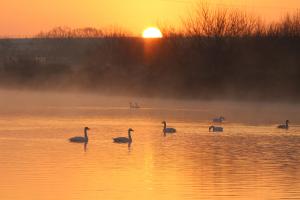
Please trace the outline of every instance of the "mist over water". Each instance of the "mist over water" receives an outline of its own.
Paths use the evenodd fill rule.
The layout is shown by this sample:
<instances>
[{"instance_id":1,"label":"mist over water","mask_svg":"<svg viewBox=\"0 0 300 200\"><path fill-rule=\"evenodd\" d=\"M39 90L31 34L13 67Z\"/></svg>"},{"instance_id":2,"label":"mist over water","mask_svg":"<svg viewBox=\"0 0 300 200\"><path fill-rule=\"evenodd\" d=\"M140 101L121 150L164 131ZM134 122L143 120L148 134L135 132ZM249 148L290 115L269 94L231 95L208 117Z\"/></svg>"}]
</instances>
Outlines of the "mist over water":
<instances>
[{"instance_id":1,"label":"mist over water","mask_svg":"<svg viewBox=\"0 0 300 200\"><path fill-rule=\"evenodd\" d=\"M188 120L211 121L211 119L220 116L225 116L228 121L232 122L252 124L253 123L281 123L288 119L294 124L300 123L300 104L296 103L248 101L220 100L184 100L168 98L146 98L130 96L115 96L103 95L92 92L57 92L22 90L0 90L1 99L0 102L0 107L3 113L7 114L16 112L16 113L33 115L37 112L38 115L45 113L51 115L61 115L80 114L86 109L92 110L90 114L100 115L104 112L110 112L115 111L116 114L131 117L145 117L146 114L159 119L166 117L171 119ZM129 105L130 102L136 102L141 105L144 112L131 112ZM128 116L128 112L134 114ZM177 112L176 115L173 116L173 112ZM159 114L167 114L162 116Z\"/></svg>"},{"instance_id":2,"label":"mist over water","mask_svg":"<svg viewBox=\"0 0 300 200\"><path fill-rule=\"evenodd\" d=\"M93 93L69 93L2 90L0 94L0 168L1 174L0 199L79 199L173 199L300 199L300 162L300 133L299 104L270 103L264 102L178 100L170 99L103 96ZM227 120L219 125L224 127L224 133L208 133L208 127L212 124L211 119L222 114ZM112 137L127 136L128 127L134 128L133 141L129 148L127 144L121 145L112 143ZM82 134L85 126L90 127L88 145L69 143L68 138ZM168 126L177 128L177 134L163 136L161 120L167 120ZM291 121L289 130L280 130L275 127L287 119ZM129 102L138 102L140 109L129 109Z\"/></svg>"},{"instance_id":3,"label":"mist over water","mask_svg":"<svg viewBox=\"0 0 300 200\"><path fill-rule=\"evenodd\" d=\"M120 29L105 30L92 28L76 28L58 27L48 32L42 32L34 38L18 39L0 39L0 200L41 200L72 199L76 200L121 199L154 199L158 200L175 199L300 199L300 89L300 56L300 12L290 13L277 22L264 23L260 18L234 9L212 9L198 5L190 16L183 20L182 30L161 27L164 37L159 39L133 37ZM131 145L113 143L113 137L126 137L128 128L134 129ZM85 135L74 140L89 141L85 144L71 143L68 138ZM221 123L213 123L212 119L224 115L225 121ZM287 120L291 121L288 129L278 129ZM213 124L219 129L225 132L208 132ZM168 135L165 130L174 130L178 132ZM141 108L129 108L132 102ZM163 129L162 121L166 121L168 129Z\"/></svg>"}]
</instances>

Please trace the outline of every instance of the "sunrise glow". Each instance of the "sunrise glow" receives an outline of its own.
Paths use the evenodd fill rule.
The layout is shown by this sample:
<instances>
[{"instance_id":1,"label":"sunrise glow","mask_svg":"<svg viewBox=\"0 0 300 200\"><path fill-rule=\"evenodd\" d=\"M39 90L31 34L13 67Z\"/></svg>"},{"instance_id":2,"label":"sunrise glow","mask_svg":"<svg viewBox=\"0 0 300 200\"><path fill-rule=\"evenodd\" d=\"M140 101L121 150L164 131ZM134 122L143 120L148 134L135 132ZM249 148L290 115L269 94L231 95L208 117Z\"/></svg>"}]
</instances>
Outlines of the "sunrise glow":
<instances>
[{"instance_id":1,"label":"sunrise glow","mask_svg":"<svg viewBox=\"0 0 300 200\"><path fill-rule=\"evenodd\" d=\"M150 27L146 29L143 31L142 37L145 38L162 38L163 36L161 32L158 28L152 27Z\"/></svg>"}]
</instances>

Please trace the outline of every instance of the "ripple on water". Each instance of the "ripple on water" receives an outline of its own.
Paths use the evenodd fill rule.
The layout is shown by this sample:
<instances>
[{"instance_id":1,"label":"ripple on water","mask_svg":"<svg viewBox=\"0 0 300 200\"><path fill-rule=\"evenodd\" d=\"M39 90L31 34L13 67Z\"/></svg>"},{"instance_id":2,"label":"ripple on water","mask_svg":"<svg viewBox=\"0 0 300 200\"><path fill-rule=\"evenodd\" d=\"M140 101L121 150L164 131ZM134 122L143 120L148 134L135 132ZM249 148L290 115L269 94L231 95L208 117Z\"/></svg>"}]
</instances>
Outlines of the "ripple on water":
<instances>
[{"instance_id":1,"label":"ripple on water","mask_svg":"<svg viewBox=\"0 0 300 200\"><path fill-rule=\"evenodd\" d=\"M116 199L120 198L125 199L278 199L282 198L293 199L300 199L300 126L291 127L288 131L275 129L275 124L266 124L224 123L224 133L208 133L209 120L197 120L193 117L188 118L191 111L173 110L162 111L147 109L138 111L138 115L128 116L129 111L124 109L119 114L114 110L106 109L103 114L98 110L93 116L94 107L86 109L82 107L79 114L52 114L48 116L44 113L27 117L10 115L8 120L0 119L0 169L1 173L0 190L0 199L58 199ZM85 149L83 144L73 144L66 141L69 137L82 134L84 126L90 126L89 141ZM171 113L181 115L170 122L170 126L174 126L179 131L175 134L163 135L161 121ZM113 144L112 138L118 136L126 136L128 127L134 127L133 142L129 148L127 144Z\"/></svg>"}]
</instances>

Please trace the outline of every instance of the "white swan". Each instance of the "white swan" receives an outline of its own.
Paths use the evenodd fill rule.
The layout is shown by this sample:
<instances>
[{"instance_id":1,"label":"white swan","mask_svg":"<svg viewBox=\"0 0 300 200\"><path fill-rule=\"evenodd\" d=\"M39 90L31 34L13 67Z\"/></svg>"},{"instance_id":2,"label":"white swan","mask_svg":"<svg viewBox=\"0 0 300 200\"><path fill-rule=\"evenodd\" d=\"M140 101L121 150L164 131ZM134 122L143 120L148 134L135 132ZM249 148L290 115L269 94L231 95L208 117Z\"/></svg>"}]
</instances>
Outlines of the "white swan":
<instances>
[{"instance_id":1,"label":"white swan","mask_svg":"<svg viewBox=\"0 0 300 200\"><path fill-rule=\"evenodd\" d=\"M277 128L284 129L288 129L289 127L289 120L286 120L285 124L278 125Z\"/></svg>"},{"instance_id":2,"label":"white swan","mask_svg":"<svg viewBox=\"0 0 300 200\"><path fill-rule=\"evenodd\" d=\"M214 122L221 123L226 119L222 116L218 117L220 118L214 118L212 121Z\"/></svg>"},{"instance_id":3,"label":"white swan","mask_svg":"<svg viewBox=\"0 0 300 200\"><path fill-rule=\"evenodd\" d=\"M87 131L90 130L88 127L85 127L84 130L84 137L80 136L78 136L70 138L69 139L70 142L82 143L86 143L88 142L88 138Z\"/></svg>"},{"instance_id":4,"label":"white swan","mask_svg":"<svg viewBox=\"0 0 300 200\"><path fill-rule=\"evenodd\" d=\"M209 128L209 133L212 129L212 132L223 132L223 127L211 126Z\"/></svg>"},{"instance_id":5,"label":"white swan","mask_svg":"<svg viewBox=\"0 0 300 200\"><path fill-rule=\"evenodd\" d=\"M171 127L167 127L166 122L167 121L163 121L162 124L164 124L163 131L165 133L175 133L176 131L176 129Z\"/></svg>"},{"instance_id":6,"label":"white swan","mask_svg":"<svg viewBox=\"0 0 300 200\"><path fill-rule=\"evenodd\" d=\"M135 108L138 108L136 109L140 108L140 107L136 101L135 104Z\"/></svg>"},{"instance_id":7,"label":"white swan","mask_svg":"<svg viewBox=\"0 0 300 200\"><path fill-rule=\"evenodd\" d=\"M128 138L126 137L121 137L113 138L113 142L118 143L131 143L132 141L131 132L134 131L133 129L129 128L128 131Z\"/></svg>"},{"instance_id":8,"label":"white swan","mask_svg":"<svg viewBox=\"0 0 300 200\"><path fill-rule=\"evenodd\" d=\"M136 109L140 108L140 107L137 102L133 103L134 102L130 102L129 105L130 109Z\"/></svg>"}]
</instances>

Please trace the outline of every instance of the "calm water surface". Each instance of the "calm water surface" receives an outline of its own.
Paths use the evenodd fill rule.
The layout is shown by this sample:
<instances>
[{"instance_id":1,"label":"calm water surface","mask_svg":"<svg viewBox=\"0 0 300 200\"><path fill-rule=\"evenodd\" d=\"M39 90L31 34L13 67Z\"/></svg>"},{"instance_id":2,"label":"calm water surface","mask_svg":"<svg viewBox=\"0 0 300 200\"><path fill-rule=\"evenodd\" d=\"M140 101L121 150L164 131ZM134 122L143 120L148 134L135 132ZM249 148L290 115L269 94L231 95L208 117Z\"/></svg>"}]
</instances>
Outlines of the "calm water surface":
<instances>
[{"instance_id":1,"label":"calm water surface","mask_svg":"<svg viewBox=\"0 0 300 200\"><path fill-rule=\"evenodd\" d=\"M243 120L228 120L223 124L225 132L220 134L208 133L209 119L215 111L211 111L205 107L164 109L157 107L149 107L133 111L124 106L115 106L111 107L103 106L72 106L41 106L25 108L8 109L0 113L0 199L37 200L72 199L76 200L117 199L155 199L159 200L172 199L300 199L300 128L297 123L293 123L288 131L276 129L276 124L273 120L262 122L253 121L246 124ZM67 138L83 134L83 126L90 126L89 141L86 147L82 144L69 143ZM128 127L135 129L132 146L112 143L112 137L126 136ZM169 125L177 128L178 132L173 135L162 136L162 119L169 121Z\"/></svg>"}]
</instances>

